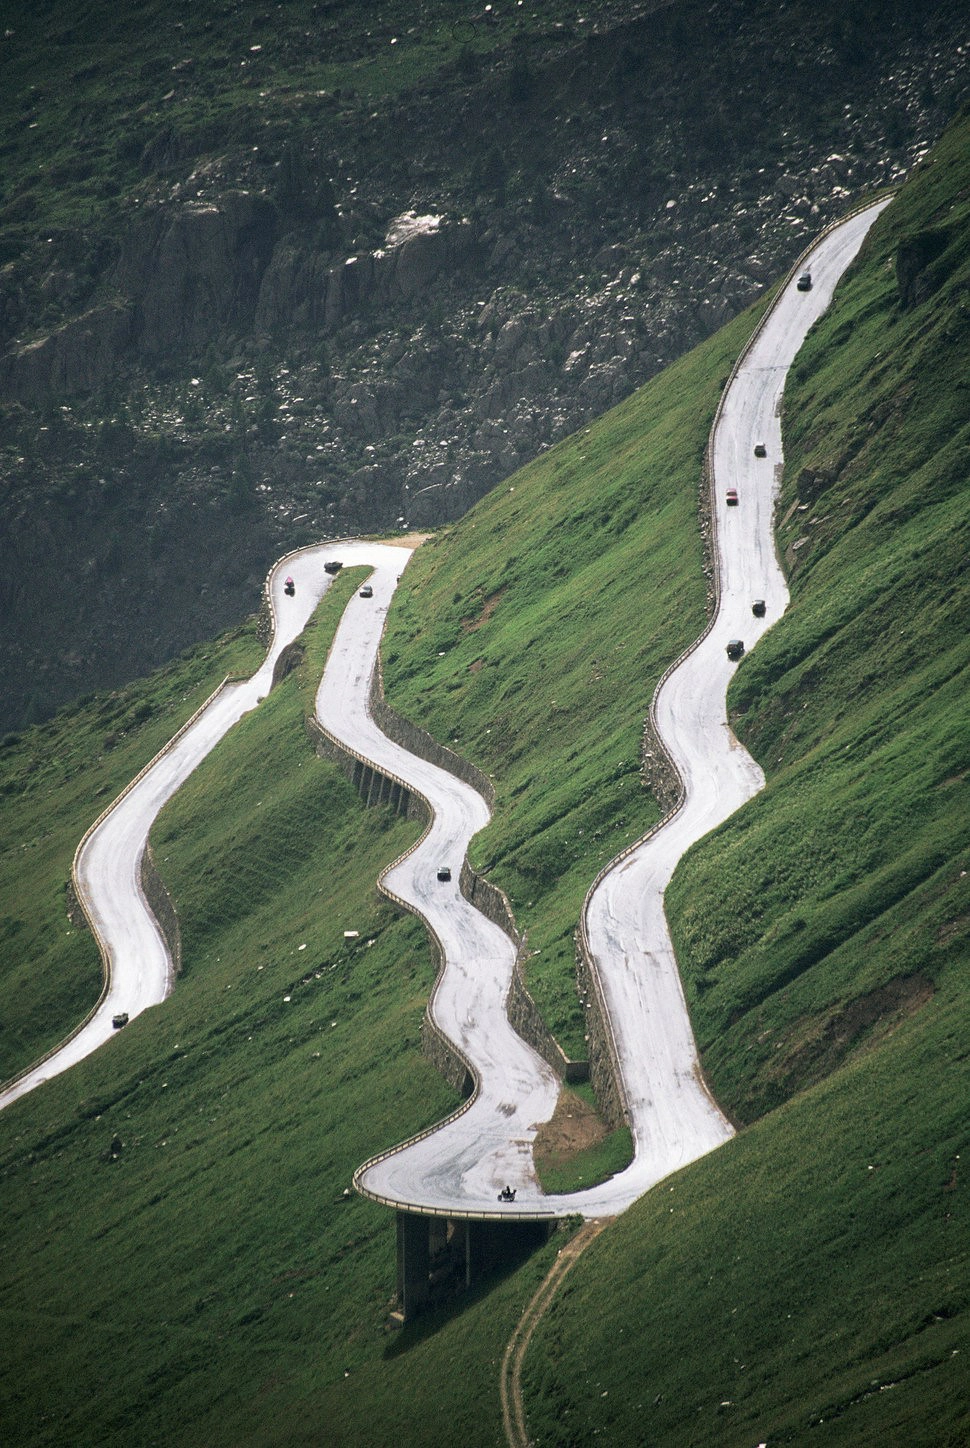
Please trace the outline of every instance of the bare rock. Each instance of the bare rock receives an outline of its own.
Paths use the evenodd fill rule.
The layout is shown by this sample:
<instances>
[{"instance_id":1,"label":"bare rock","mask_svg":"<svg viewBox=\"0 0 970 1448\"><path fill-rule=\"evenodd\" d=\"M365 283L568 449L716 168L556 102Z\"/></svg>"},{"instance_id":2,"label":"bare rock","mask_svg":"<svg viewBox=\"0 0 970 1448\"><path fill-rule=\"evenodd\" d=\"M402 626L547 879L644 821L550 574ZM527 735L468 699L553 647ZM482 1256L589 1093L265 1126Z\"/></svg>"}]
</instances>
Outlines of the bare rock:
<instances>
[{"instance_id":1,"label":"bare rock","mask_svg":"<svg viewBox=\"0 0 970 1448\"><path fill-rule=\"evenodd\" d=\"M251 323L263 275L270 260L275 239L276 213L270 202L244 192L229 191L215 203L188 202L177 209L162 208L131 233L117 271L118 286L134 298L139 314L139 350L150 356L204 347L218 329Z\"/></svg>"},{"instance_id":2,"label":"bare rock","mask_svg":"<svg viewBox=\"0 0 970 1448\"><path fill-rule=\"evenodd\" d=\"M35 340L8 353L1 366L2 390L7 396L23 400L35 400L40 397L75 394L94 391L112 376L129 345L134 326L131 309L121 304L108 304L93 308L42 338Z\"/></svg>"}]
</instances>

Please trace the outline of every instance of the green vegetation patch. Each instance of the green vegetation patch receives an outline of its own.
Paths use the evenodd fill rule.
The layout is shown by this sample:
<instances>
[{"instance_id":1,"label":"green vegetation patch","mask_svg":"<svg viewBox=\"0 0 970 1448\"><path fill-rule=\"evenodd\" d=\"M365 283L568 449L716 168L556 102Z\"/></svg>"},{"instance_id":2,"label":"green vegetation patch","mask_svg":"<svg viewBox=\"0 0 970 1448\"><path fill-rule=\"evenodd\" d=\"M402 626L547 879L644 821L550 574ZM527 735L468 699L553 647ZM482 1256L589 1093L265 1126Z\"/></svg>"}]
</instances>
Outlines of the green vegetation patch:
<instances>
[{"instance_id":1,"label":"green vegetation patch","mask_svg":"<svg viewBox=\"0 0 970 1448\"><path fill-rule=\"evenodd\" d=\"M879 1441L958 1448L970 1431L963 1360L970 1317L970 1221L963 1173L968 1143L964 1105L969 1086L965 990L954 989L899 1029L888 1047L852 1064L644 1197L601 1236L576 1265L538 1330L526 1358L524 1388L530 1437L545 1448L596 1441L710 1448L768 1442L866 1446Z\"/></svg>"},{"instance_id":2,"label":"green vegetation patch","mask_svg":"<svg viewBox=\"0 0 970 1448\"><path fill-rule=\"evenodd\" d=\"M632 1157L632 1137L628 1127L621 1127L610 1133L599 1143L576 1153L565 1160L543 1160L537 1156L536 1167L543 1190L549 1193L562 1193L582 1190L607 1180L630 1164Z\"/></svg>"}]
</instances>

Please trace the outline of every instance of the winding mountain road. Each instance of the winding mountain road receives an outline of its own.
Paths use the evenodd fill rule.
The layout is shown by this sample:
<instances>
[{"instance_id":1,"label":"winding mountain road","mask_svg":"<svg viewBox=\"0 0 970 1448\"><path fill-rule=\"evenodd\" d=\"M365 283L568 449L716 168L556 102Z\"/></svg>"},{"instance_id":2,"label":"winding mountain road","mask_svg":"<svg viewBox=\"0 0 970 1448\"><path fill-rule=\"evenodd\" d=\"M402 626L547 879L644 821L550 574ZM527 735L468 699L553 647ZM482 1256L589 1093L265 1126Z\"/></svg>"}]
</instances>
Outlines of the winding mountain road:
<instances>
[{"instance_id":1,"label":"winding mountain road","mask_svg":"<svg viewBox=\"0 0 970 1448\"><path fill-rule=\"evenodd\" d=\"M725 693L736 665L727 658L726 641L739 636L750 647L784 610L789 597L774 545L773 517L781 466L780 406L785 375L811 325L828 307L836 284L886 200L851 217L821 239L809 258L814 286L802 292L791 278L751 342L724 395L711 442L721 591L717 615L705 636L663 683L655 701L654 719L684 781L684 804L664 825L607 871L587 900L585 924L614 1035L634 1142L634 1160L624 1172L589 1190L558 1196L540 1192L531 1165L531 1145L538 1127L551 1113L556 1083L545 1063L513 1035L511 1044L500 1003L511 981L511 951L467 936L452 900L442 912L428 893L436 849L410 857L386 882L425 913L446 944L447 965L433 1003L436 1021L474 1063L483 1084L471 1108L435 1133L360 1168L354 1183L364 1193L392 1205L459 1215L495 1214L497 1187L506 1181L516 1188L516 1201L501 1214L518 1218L581 1214L591 1218L618 1213L665 1176L729 1139L733 1128L706 1092L663 908L665 888L682 853L764 787L764 774L728 728ZM410 780L406 758L378 754L379 743L371 739L367 749L396 773ZM764 618L751 614L755 597L766 601ZM727 487L738 489L740 504L728 507ZM755 442L765 443L766 458L754 457Z\"/></svg>"},{"instance_id":2,"label":"winding mountain road","mask_svg":"<svg viewBox=\"0 0 970 1448\"><path fill-rule=\"evenodd\" d=\"M81 900L105 960L107 985L97 1006L70 1038L35 1065L0 1088L0 1110L83 1059L113 1036L113 1015L125 1012L131 1020L148 1007L161 1003L172 989L172 962L157 923L145 899L141 881L142 861L152 823L165 803L241 717L255 707L269 691L277 658L300 633L332 580L323 570L324 559L338 552L333 544L292 555L275 569L269 582L275 618L273 643L261 667L249 680L224 683L189 723L160 752L87 833L76 854L75 875ZM395 577L403 565L402 550L389 544L354 543L338 549L345 561L386 567ZM294 598L284 595L285 574L292 574L298 586Z\"/></svg>"},{"instance_id":3,"label":"winding mountain road","mask_svg":"<svg viewBox=\"0 0 970 1448\"><path fill-rule=\"evenodd\" d=\"M849 218L822 238L809 259L815 285L807 292L786 284L725 390L711 443L721 595L716 619L695 649L666 678L654 702L654 720L684 780L684 803L678 812L601 876L587 900L584 922L614 1034L634 1143L634 1160L625 1171L587 1192L544 1196L533 1174L531 1143L554 1109L561 1083L549 1067L512 1029L504 1012L515 957L512 942L463 898L456 883L469 839L488 821L487 805L470 786L386 739L369 713L369 690L386 613L408 553L395 545L354 542L302 550L277 565L270 582L277 627L272 649L260 670L247 683L228 685L135 783L82 843L77 876L109 963L109 990L92 1017L65 1046L0 1093L0 1108L96 1048L111 1034L111 1015L121 1009L133 1015L164 998L170 987L170 962L140 887L140 867L150 825L160 807L234 722L267 692L278 653L300 632L330 581L322 566L328 556L371 567L372 599L354 595L343 615L317 696L318 719L330 734L423 794L434 810L432 825L418 846L388 871L384 884L424 915L442 943L445 963L431 1003L435 1021L471 1061L479 1085L470 1104L437 1129L365 1163L355 1176L357 1190L388 1205L448 1216L547 1218L576 1214L597 1218L617 1214L667 1174L727 1140L732 1129L705 1089L663 910L663 893L680 855L764 786L764 775L729 730L724 699L734 667L724 652L729 637L743 638L748 648L783 613L788 596L774 546L773 515L781 464L780 403L784 377L809 328L822 313L885 200ZM496 1193L507 1182L517 1189L514 1205L500 1207ZM297 581L295 598L284 597L281 580L287 572ZM767 601L764 619L750 612L755 597ZM725 505L728 486L741 495L737 508ZM450 883L436 879L442 862L453 869ZM767 457L754 458L755 442L765 443Z\"/></svg>"}]
</instances>

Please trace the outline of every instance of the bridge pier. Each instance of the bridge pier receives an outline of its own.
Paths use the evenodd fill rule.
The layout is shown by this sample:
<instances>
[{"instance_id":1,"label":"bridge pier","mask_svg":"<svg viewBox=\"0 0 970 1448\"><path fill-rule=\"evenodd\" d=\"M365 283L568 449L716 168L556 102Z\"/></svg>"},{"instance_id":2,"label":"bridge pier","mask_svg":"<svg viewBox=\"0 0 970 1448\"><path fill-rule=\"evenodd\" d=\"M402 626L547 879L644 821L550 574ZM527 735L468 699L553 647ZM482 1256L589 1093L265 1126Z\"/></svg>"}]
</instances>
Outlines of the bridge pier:
<instances>
[{"instance_id":1,"label":"bridge pier","mask_svg":"<svg viewBox=\"0 0 970 1448\"><path fill-rule=\"evenodd\" d=\"M547 1239L556 1223L545 1220L494 1221L421 1215L398 1210L397 1215L397 1318L407 1323L430 1306L447 1298L500 1268L520 1260Z\"/></svg>"},{"instance_id":2,"label":"bridge pier","mask_svg":"<svg viewBox=\"0 0 970 1448\"><path fill-rule=\"evenodd\" d=\"M405 1320L420 1313L427 1305L430 1289L430 1242L428 1226L430 1219L398 1211L397 1216L397 1286L398 1302L402 1310Z\"/></svg>"}]
</instances>

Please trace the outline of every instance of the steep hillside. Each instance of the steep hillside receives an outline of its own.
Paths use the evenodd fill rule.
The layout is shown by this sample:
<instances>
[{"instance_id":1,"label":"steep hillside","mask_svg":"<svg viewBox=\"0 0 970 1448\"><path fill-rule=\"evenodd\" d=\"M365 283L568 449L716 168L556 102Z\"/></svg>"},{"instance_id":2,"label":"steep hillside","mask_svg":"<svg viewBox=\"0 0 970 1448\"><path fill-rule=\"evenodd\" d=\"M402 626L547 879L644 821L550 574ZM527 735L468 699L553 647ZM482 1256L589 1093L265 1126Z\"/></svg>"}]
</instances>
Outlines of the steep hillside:
<instances>
[{"instance_id":1,"label":"steep hillside","mask_svg":"<svg viewBox=\"0 0 970 1448\"><path fill-rule=\"evenodd\" d=\"M473 861L506 891L533 950L528 983L568 1052L584 1055L583 1023L573 981L574 934L584 896L598 869L658 818L651 756L643 753L643 725L657 678L704 626L707 595L703 533L698 527L703 453L720 388L758 313L744 315L601 420L546 454L484 500L454 529L442 531L415 556L384 638L384 687L395 706L472 759L494 778L498 802L493 822L472 843Z\"/></svg>"},{"instance_id":2,"label":"steep hillside","mask_svg":"<svg viewBox=\"0 0 970 1448\"><path fill-rule=\"evenodd\" d=\"M719 1089L746 1120L785 1099L924 1001L947 964L967 958L958 858L970 842L970 730L966 714L970 523L970 201L970 124L963 120L921 168L867 246L864 262L800 357L786 401L786 473L781 540L790 569L793 597L791 617L740 670L731 700L741 733L768 770L772 788L754 810L718 840L717 859L699 852L677 879L673 908L703 1044L718 1042L706 1058ZM700 911L690 903L700 896L723 903Z\"/></svg>"},{"instance_id":3,"label":"steep hillside","mask_svg":"<svg viewBox=\"0 0 970 1448\"><path fill-rule=\"evenodd\" d=\"M263 656L251 624L215 647L203 646L126 690L88 698L75 708L27 732L22 739L9 735L0 744L0 1021L0 1080L8 1080L61 1040L98 1000L102 975L97 948L70 896L71 866L79 841L105 808L202 703L229 672L251 673Z\"/></svg>"},{"instance_id":4,"label":"steep hillside","mask_svg":"<svg viewBox=\"0 0 970 1448\"><path fill-rule=\"evenodd\" d=\"M730 698L739 730L767 767L768 790L686 859L666 896L706 1070L721 1102L743 1122L763 1118L726 1148L632 1210L583 1262L530 1359L530 1418L538 1444L606 1441L717 1445L756 1442L959 1445L970 1435L964 1357L970 1325L970 1216L964 1170L967 1148L970 880L968 577L970 428L966 388L970 355L970 116L964 115L878 224L831 310L802 349L785 403L787 464L781 535L792 574L792 610L740 668Z\"/></svg>"},{"instance_id":5,"label":"steep hillside","mask_svg":"<svg viewBox=\"0 0 970 1448\"><path fill-rule=\"evenodd\" d=\"M5 1256L0 1281L0 1318L9 1350L0 1369L0 1429L6 1441L29 1443L320 1442L496 1445L502 1441L495 1363L556 1246L389 1341L382 1328L394 1286L394 1216L345 1192L353 1168L370 1153L434 1118L454 1101L418 1052L418 1024L432 975L423 932L378 906L371 882L409 836L399 821L365 811L340 777L309 753L302 726L335 614L355 580L343 575L307 643L308 661L220 749L167 809L154 836L155 855L180 907L185 967L172 999L136 1021L91 1060L0 1114ZM571 981L571 931L586 884L601 863L657 816L639 775L640 722L658 673L703 621L705 588L696 512L701 453L722 380L755 317L749 314L578 437L558 446L408 567L403 612L387 651L390 672L418 692L424 670L441 732L496 771L503 807L482 848L495 852L533 936L536 987L571 1050L584 1049ZM1 760L7 797L2 909L11 927L0 970L0 1018L16 1023L4 1043L16 1061L55 1036L93 980L91 944L58 915L73 842L119 782L225 669L252 654L249 632L119 695L99 696L8 743ZM46 954L56 968L32 975L29 962ZM360 930L360 946L347 952L343 929ZM419 612L430 623L409 643ZM25 900L46 901L38 919Z\"/></svg>"},{"instance_id":6,"label":"steep hillside","mask_svg":"<svg viewBox=\"0 0 970 1448\"><path fill-rule=\"evenodd\" d=\"M965 118L881 220L834 312L806 346L788 408L790 470L784 507L797 522L792 612L740 668L731 707L770 772L767 792L684 863L670 907L709 1068L746 1131L627 1212L581 1260L527 1357L527 1408L535 1442L747 1445L754 1442L962 1444L968 1427L963 1378L970 1279L965 1187L967 1057L965 811L949 805L965 787L965 727L949 692L966 674L966 642L948 619L967 604L962 574L938 586L931 560L967 527L961 458L968 132ZM417 1029L431 970L421 930L381 907L368 884L414 828L361 806L341 778L308 753L301 724L348 577L307 634L307 661L221 748L164 813L153 843L182 912L186 967L175 994L86 1063L0 1115L4 1232L0 1428L16 1444L135 1443L496 1445L503 1442L496 1383L500 1352L557 1244L391 1339L381 1329L393 1285L393 1217L344 1191L354 1164L447 1107L450 1096L417 1053ZM499 807L475 855L510 892L534 950L530 982L569 1047L583 1048L571 995L571 931L583 890L601 862L657 816L640 774L640 724L658 673L704 620L703 533L696 516L702 448L720 386L757 313L748 312L595 424L548 452L415 555L385 640L386 684L393 701L495 775ZM6 745L3 779L24 817L63 819L111 784L73 751L70 713ZM142 746L134 732L203 684L199 661L116 701L114 748ZM763 881L761 931L711 967L704 950L751 923L746 874L771 850L778 883ZM773 951L786 937L794 860L811 959ZM45 835L5 848L5 914L23 920L15 872ZM29 879L52 902L63 883L64 845ZM2 957L0 1015L33 987ZM923 414L908 401L924 385L936 419L935 453L918 443ZM834 491L825 504L801 505L826 468ZM77 718L107 724L111 700L98 697ZM52 906L34 941L60 949ZM757 1034L783 1038L777 1074ZM845 879L869 850L870 876ZM865 415L883 367L881 406ZM761 850L737 854L761 830ZM343 929L361 931L348 955Z\"/></svg>"},{"instance_id":7,"label":"steep hillside","mask_svg":"<svg viewBox=\"0 0 970 1448\"><path fill-rule=\"evenodd\" d=\"M0 640L0 728L20 727L94 685L113 687L243 617L269 557L282 545L351 530L453 520L502 477L608 407L747 304L819 225L867 187L903 173L934 139L965 91L966 8L957 0L789 0L570 3L554 0L463 9L448 0L263 4L246 0L192 7L156 0L131 5L8 2L0 41L3 186L0 199L0 602L8 626Z\"/></svg>"}]
</instances>

